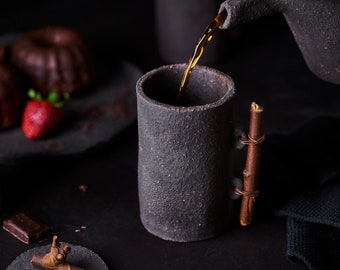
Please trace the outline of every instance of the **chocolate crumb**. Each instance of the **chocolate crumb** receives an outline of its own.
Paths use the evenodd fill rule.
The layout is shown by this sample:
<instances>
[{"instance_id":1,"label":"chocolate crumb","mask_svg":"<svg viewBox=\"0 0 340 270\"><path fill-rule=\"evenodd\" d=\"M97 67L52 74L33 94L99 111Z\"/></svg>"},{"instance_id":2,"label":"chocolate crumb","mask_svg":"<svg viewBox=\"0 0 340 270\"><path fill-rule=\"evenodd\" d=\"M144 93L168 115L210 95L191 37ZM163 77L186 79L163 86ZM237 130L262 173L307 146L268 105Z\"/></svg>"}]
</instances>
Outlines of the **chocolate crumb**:
<instances>
[{"instance_id":1,"label":"chocolate crumb","mask_svg":"<svg viewBox=\"0 0 340 270\"><path fill-rule=\"evenodd\" d=\"M45 142L44 147L45 151L61 152L64 148L64 146L63 142L59 141L58 141L49 140Z\"/></svg>"},{"instance_id":2,"label":"chocolate crumb","mask_svg":"<svg viewBox=\"0 0 340 270\"><path fill-rule=\"evenodd\" d=\"M88 188L88 186L83 184L81 185L79 185L78 189L83 192L86 192Z\"/></svg>"},{"instance_id":3,"label":"chocolate crumb","mask_svg":"<svg viewBox=\"0 0 340 270\"><path fill-rule=\"evenodd\" d=\"M39 244L47 242L48 240L49 239L45 238L38 241L38 243L41 243Z\"/></svg>"},{"instance_id":4,"label":"chocolate crumb","mask_svg":"<svg viewBox=\"0 0 340 270\"><path fill-rule=\"evenodd\" d=\"M88 106L83 109L83 114L88 117L95 118L97 118L103 115L103 112L96 106Z\"/></svg>"},{"instance_id":5,"label":"chocolate crumb","mask_svg":"<svg viewBox=\"0 0 340 270\"><path fill-rule=\"evenodd\" d=\"M74 232L79 233L82 231L87 229L87 226L83 225L81 225L80 228L75 229Z\"/></svg>"},{"instance_id":6,"label":"chocolate crumb","mask_svg":"<svg viewBox=\"0 0 340 270\"><path fill-rule=\"evenodd\" d=\"M92 128L93 124L94 123L87 122L83 122L85 123L81 123L80 128L83 133L88 133L91 128Z\"/></svg>"}]
</instances>

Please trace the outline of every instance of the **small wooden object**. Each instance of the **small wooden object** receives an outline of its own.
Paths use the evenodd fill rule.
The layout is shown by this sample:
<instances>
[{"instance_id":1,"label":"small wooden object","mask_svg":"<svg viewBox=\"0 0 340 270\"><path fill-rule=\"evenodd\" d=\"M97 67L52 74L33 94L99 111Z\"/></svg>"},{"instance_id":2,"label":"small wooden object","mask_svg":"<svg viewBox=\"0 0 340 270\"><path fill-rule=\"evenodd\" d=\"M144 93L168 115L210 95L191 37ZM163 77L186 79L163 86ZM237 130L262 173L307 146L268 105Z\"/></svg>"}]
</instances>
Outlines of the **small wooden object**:
<instances>
[{"instance_id":1,"label":"small wooden object","mask_svg":"<svg viewBox=\"0 0 340 270\"><path fill-rule=\"evenodd\" d=\"M53 236L53 238L51 248L49 253L45 254L34 254L31 260L31 265L35 267L40 269L51 270L83 270L85 269L70 264L66 262L67 255L71 252L71 248L67 245L61 246L57 239L57 236Z\"/></svg>"},{"instance_id":2,"label":"small wooden object","mask_svg":"<svg viewBox=\"0 0 340 270\"><path fill-rule=\"evenodd\" d=\"M243 172L243 191L241 191L242 199L241 207L240 212L240 225L245 226L251 224L253 215L255 199L258 194L257 186L258 180L258 174L260 161L261 151L261 144L264 140L263 125L263 107L260 106L253 102L250 108L250 119L248 137L248 141L246 142L248 146L246 164L245 168Z\"/></svg>"}]
</instances>

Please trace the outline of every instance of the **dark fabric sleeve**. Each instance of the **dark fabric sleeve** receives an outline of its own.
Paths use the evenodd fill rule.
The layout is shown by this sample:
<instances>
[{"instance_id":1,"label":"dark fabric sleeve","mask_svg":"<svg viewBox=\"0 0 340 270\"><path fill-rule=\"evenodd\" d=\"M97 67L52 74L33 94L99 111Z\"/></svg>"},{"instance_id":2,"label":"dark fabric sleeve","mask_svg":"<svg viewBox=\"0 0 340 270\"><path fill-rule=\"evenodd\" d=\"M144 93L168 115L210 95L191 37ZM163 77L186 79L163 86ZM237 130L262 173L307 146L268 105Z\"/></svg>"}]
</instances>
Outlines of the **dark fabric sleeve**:
<instances>
[{"instance_id":1,"label":"dark fabric sleeve","mask_svg":"<svg viewBox=\"0 0 340 270\"><path fill-rule=\"evenodd\" d=\"M337 141L340 136L340 119L331 117L318 117L288 134L274 134L267 137L266 142L263 146L260 175L261 184L260 188L259 207L272 214L283 217L287 217L287 258L291 261L305 264L309 269L318 270L333 270L340 269L340 145Z\"/></svg>"}]
</instances>

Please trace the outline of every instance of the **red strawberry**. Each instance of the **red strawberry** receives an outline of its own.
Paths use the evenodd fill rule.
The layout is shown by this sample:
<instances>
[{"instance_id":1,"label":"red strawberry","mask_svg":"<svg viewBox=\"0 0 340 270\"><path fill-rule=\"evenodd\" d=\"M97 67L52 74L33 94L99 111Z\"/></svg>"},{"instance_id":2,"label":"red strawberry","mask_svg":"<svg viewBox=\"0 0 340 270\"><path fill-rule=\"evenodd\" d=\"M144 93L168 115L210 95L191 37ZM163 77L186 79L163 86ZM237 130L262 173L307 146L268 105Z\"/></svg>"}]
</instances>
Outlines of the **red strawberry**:
<instances>
[{"instance_id":1,"label":"red strawberry","mask_svg":"<svg viewBox=\"0 0 340 270\"><path fill-rule=\"evenodd\" d=\"M29 90L29 96L33 99L28 102L23 113L22 125L22 129L26 137L33 140L39 139L58 127L62 121L63 117L63 113L62 106L64 105L64 101L60 101L59 93L52 92L44 101L39 93L37 93L32 89Z\"/></svg>"}]
</instances>

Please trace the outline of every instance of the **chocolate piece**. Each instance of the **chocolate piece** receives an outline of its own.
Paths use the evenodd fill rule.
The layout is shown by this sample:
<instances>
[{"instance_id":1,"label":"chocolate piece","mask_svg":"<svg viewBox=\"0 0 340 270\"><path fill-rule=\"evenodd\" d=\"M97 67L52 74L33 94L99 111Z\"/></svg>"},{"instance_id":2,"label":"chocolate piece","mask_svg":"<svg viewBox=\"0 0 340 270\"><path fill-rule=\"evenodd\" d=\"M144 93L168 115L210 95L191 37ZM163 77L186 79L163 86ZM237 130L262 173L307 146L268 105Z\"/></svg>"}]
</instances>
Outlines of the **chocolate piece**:
<instances>
[{"instance_id":1,"label":"chocolate piece","mask_svg":"<svg viewBox=\"0 0 340 270\"><path fill-rule=\"evenodd\" d=\"M20 213L3 221L3 229L7 231L18 239L24 243L29 244L37 240L41 237L49 232L51 228L48 226L42 223L30 216L24 213Z\"/></svg>"}]
</instances>

